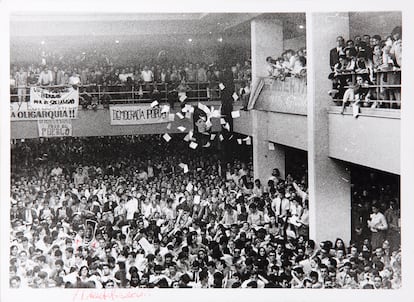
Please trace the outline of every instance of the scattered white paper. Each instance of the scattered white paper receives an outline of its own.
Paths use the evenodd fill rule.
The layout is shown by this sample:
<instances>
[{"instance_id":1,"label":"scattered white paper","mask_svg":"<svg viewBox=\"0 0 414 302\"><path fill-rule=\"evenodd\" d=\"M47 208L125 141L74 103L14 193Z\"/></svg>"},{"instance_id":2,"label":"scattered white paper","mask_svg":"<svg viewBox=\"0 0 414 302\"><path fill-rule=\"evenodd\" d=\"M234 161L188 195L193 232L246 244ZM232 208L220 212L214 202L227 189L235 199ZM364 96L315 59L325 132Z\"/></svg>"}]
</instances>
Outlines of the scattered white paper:
<instances>
[{"instance_id":1,"label":"scattered white paper","mask_svg":"<svg viewBox=\"0 0 414 302\"><path fill-rule=\"evenodd\" d=\"M163 136L164 140L167 142L169 142L171 140L171 136L167 133L166 132Z\"/></svg>"},{"instance_id":2,"label":"scattered white paper","mask_svg":"<svg viewBox=\"0 0 414 302\"><path fill-rule=\"evenodd\" d=\"M211 115L212 117L217 118L221 117L221 114L219 110L213 110Z\"/></svg>"},{"instance_id":3,"label":"scattered white paper","mask_svg":"<svg viewBox=\"0 0 414 302\"><path fill-rule=\"evenodd\" d=\"M193 189L193 186L191 182L189 182L186 187L186 191L187 191L191 193Z\"/></svg>"},{"instance_id":4,"label":"scattered white paper","mask_svg":"<svg viewBox=\"0 0 414 302\"><path fill-rule=\"evenodd\" d=\"M219 86L220 90L226 89L225 88L225 87L223 83L220 83Z\"/></svg>"},{"instance_id":5,"label":"scattered white paper","mask_svg":"<svg viewBox=\"0 0 414 302\"><path fill-rule=\"evenodd\" d=\"M242 139L237 139L238 144L242 144Z\"/></svg>"},{"instance_id":6,"label":"scattered white paper","mask_svg":"<svg viewBox=\"0 0 414 302\"><path fill-rule=\"evenodd\" d=\"M232 96L235 102L236 100L237 102L237 100L239 97L235 91Z\"/></svg>"},{"instance_id":7,"label":"scattered white paper","mask_svg":"<svg viewBox=\"0 0 414 302\"><path fill-rule=\"evenodd\" d=\"M192 113L190 112L186 112L185 117L185 118L190 119L191 119L192 115Z\"/></svg>"},{"instance_id":8,"label":"scattered white paper","mask_svg":"<svg viewBox=\"0 0 414 302\"><path fill-rule=\"evenodd\" d=\"M193 131L189 131L189 133L184 137L184 141L188 142L192 139L193 135Z\"/></svg>"},{"instance_id":9,"label":"scattered white paper","mask_svg":"<svg viewBox=\"0 0 414 302\"><path fill-rule=\"evenodd\" d=\"M201 103L198 103L198 108L203 111L208 115L212 113L211 112L209 108L205 105Z\"/></svg>"},{"instance_id":10,"label":"scattered white paper","mask_svg":"<svg viewBox=\"0 0 414 302\"><path fill-rule=\"evenodd\" d=\"M186 128L182 126L179 126L176 128L182 132L183 132L187 129Z\"/></svg>"},{"instance_id":11,"label":"scattered white paper","mask_svg":"<svg viewBox=\"0 0 414 302\"><path fill-rule=\"evenodd\" d=\"M171 113L169 115L169 121L174 121L175 117L175 114Z\"/></svg>"},{"instance_id":12,"label":"scattered white paper","mask_svg":"<svg viewBox=\"0 0 414 302\"><path fill-rule=\"evenodd\" d=\"M230 127L229 123L227 123L222 127L225 129L229 131L230 131Z\"/></svg>"},{"instance_id":13,"label":"scattered white paper","mask_svg":"<svg viewBox=\"0 0 414 302\"><path fill-rule=\"evenodd\" d=\"M184 171L184 173L187 173L189 171L188 166L187 164L181 163L179 165Z\"/></svg>"},{"instance_id":14,"label":"scattered white paper","mask_svg":"<svg viewBox=\"0 0 414 302\"><path fill-rule=\"evenodd\" d=\"M226 122L224 118L222 118L221 117L220 122L222 125L226 124Z\"/></svg>"},{"instance_id":15,"label":"scattered white paper","mask_svg":"<svg viewBox=\"0 0 414 302\"><path fill-rule=\"evenodd\" d=\"M201 198L199 195L195 195L193 201L194 204L200 204Z\"/></svg>"},{"instance_id":16,"label":"scattered white paper","mask_svg":"<svg viewBox=\"0 0 414 302\"><path fill-rule=\"evenodd\" d=\"M167 129L171 129L171 123L168 123L167 125ZM173 116L174 116L174 115L173 114Z\"/></svg>"},{"instance_id":17,"label":"scattered white paper","mask_svg":"<svg viewBox=\"0 0 414 302\"><path fill-rule=\"evenodd\" d=\"M179 98L180 102L184 102L187 98L186 94L184 93L180 95L179 94Z\"/></svg>"},{"instance_id":18,"label":"scattered white paper","mask_svg":"<svg viewBox=\"0 0 414 302\"><path fill-rule=\"evenodd\" d=\"M159 105L158 101L153 101L150 106L153 108L154 107L158 105Z\"/></svg>"},{"instance_id":19,"label":"scattered white paper","mask_svg":"<svg viewBox=\"0 0 414 302\"><path fill-rule=\"evenodd\" d=\"M152 244L150 244L148 240L144 237L142 237L138 242L140 245L144 250L146 255L147 255L154 252L154 248Z\"/></svg>"},{"instance_id":20,"label":"scattered white paper","mask_svg":"<svg viewBox=\"0 0 414 302\"><path fill-rule=\"evenodd\" d=\"M251 137L248 137L246 140L246 144L249 145L251 145Z\"/></svg>"},{"instance_id":21,"label":"scattered white paper","mask_svg":"<svg viewBox=\"0 0 414 302\"><path fill-rule=\"evenodd\" d=\"M221 133L219 137L220 141L223 141L224 139L223 135Z\"/></svg>"},{"instance_id":22,"label":"scattered white paper","mask_svg":"<svg viewBox=\"0 0 414 302\"><path fill-rule=\"evenodd\" d=\"M185 118L184 117L181 112L177 112L176 115L181 119Z\"/></svg>"},{"instance_id":23,"label":"scattered white paper","mask_svg":"<svg viewBox=\"0 0 414 302\"><path fill-rule=\"evenodd\" d=\"M182 108L182 112L191 112L191 109L194 107L192 106L187 104Z\"/></svg>"},{"instance_id":24,"label":"scattered white paper","mask_svg":"<svg viewBox=\"0 0 414 302\"><path fill-rule=\"evenodd\" d=\"M216 136L217 135L213 133L213 134L210 135L210 140L214 140Z\"/></svg>"},{"instance_id":25,"label":"scattered white paper","mask_svg":"<svg viewBox=\"0 0 414 302\"><path fill-rule=\"evenodd\" d=\"M211 146L210 142L208 142L204 145L202 146L205 148L207 148Z\"/></svg>"},{"instance_id":26,"label":"scattered white paper","mask_svg":"<svg viewBox=\"0 0 414 302\"><path fill-rule=\"evenodd\" d=\"M275 150L275 147L273 143L271 142L269 142L268 145L269 150Z\"/></svg>"},{"instance_id":27,"label":"scattered white paper","mask_svg":"<svg viewBox=\"0 0 414 302\"><path fill-rule=\"evenodd\" d=\"M170 112L170 106L166 105L162 106L161 114L162 113L166 113Z\"/></svg>"},{"instance_id":28,"label":"scattered white paper","mask_svg":"<svg viewBox=\"0 0 414 302\"><path fill-rule=\"evenodd\" d=\"M240 116L240 111L232 111L231 115L233 119L234 118L239 118Z\"/></svg>"},{"instance_id":29,"label":"scattered white paper","mask_svg":"<svg viewBox=\"0 0 414 302\"><path fill-rule=\"evenodd\" d=\"M190 148L195 149L197 148L198 144L194 142L191 142L189 146Z\"/></svg>"},{"instance_id":30,"label":"scattered white paper","mask_svg":"<svg viewBox=\"0 0 414 302\"><path fill-rule=\"evenodd\" d=\"M207 120L206 125L207 128L211 128L212 126L212 124L210 120Z\"/></svg>"}]
</instances>

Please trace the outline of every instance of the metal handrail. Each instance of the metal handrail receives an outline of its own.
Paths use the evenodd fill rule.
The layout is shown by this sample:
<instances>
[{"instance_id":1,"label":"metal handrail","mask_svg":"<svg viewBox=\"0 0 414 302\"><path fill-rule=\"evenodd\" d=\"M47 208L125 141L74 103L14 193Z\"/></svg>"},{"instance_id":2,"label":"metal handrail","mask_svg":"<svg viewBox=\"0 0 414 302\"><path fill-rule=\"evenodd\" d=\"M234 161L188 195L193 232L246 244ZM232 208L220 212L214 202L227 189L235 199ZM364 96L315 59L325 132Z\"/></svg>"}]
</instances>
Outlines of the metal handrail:
<instances>
[{"instance_id":1,"label":"metal handrail","mask_svg":"<svg viewBox=\"0 0 414 302\"><path fill-rule=\"evenodd\" d=\"M172 83L146 82L138 84L134 83L131 90L125 91L113 91L114 88L125 88L129 86L125 84L102 85L94 84L68 85L69 84L61 85L53 85L47 86L35 85L25 86L26 91L25 94L25 101L28 101L31 86L32 87L50 88L67 87L71 87L76 86L81 90L86 87L86 93L92 96L98 96L98 104L102 104L102 97L105 95L113 95L120 96L120 98L111 99L110 102L115 102L120 103L124 101L137 101L141 102L150 101L153 99L143 96L150 96L153 90L146 90L145 87L157 85L157 87L164 86L159 90L162 101L167 101L169 92L178 92L176 87L172 89L168 87ZM209 99L213 100L221 98L221 91L219 88L219 81L209 82L185 82L190 88L190 90L186 91L187 95L187 100L192 101L204 101ZM18 98L20 94L10 93L11 100L13 103L13 98ZM10 89L18 90L23 87L15 87ZM80 91L80 97L84 92Z\"/></svg>"}]
</instances>

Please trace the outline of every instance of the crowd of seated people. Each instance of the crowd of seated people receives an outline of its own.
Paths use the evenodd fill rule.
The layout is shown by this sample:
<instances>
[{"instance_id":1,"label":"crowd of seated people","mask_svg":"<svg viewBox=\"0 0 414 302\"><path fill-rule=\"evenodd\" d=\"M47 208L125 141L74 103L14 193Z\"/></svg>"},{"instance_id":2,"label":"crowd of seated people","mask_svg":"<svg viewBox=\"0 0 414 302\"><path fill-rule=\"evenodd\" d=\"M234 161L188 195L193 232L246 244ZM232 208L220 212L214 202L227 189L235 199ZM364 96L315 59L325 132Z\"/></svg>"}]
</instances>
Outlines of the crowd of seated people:
<instances>
[{"instance_id":1,"label":"crowd of seated people","mask_svg":"<svg viewBox=\"0 0 414 302\"><path fill-rule=\"evenodd\" d=\"M41 139L20 141L12 145L10 232L10 288L46 288L51 287L74 288L296 288L399 288L401 281L401 261L399 246L387 244L388 237L375 237L376 209L371 215L368 244L361 246L358 241L347 244L340 239L329 238L317 245L308 235L309 211L306 172L295 180L289 173L284 180L276 168L269 179L254 179L251 159L245 162L236 157L229 162L224 162L216 148L191 150L179 135L175 135L168 144L159 136L135 136ZM375 238L375 246L370 244Z\"/></svg>"},{"instance_id":2,"label":"crowd of seated people","mask_svg":"<svg viewBox=\"0 0 414 302\"><path fill-rule=\"evenodd\" d=\"M32 86L60 86L64 85L83 86L86 107L92 103L91 98L96 97L100 103L108 104L111 100L120 99L150 99L159 96L166 99L170 97L167 93L173 93L185 87L189 98L194 97L205 99L217 99L219 95L219 84L225 67L214 63L210 64L203 62L176 62L171 58L160 60L153 59L149 62L137 61L128 61L128 65L124 65L115 58L111 58L96 50L89 55L74 53L66 56L61 61L57 54L49 54L38 63L17 63L11 65L11 87L12 101L27 101L28 92L27 87ZM236 92L240 97L244 92L243 88L249 89L251 80L251 67L249 61L245 61L244 64L238 63L231 68L236 86Z\"/></svg>"},{"instance_id":3,"label":"crowd of seated people","mask_svg":"<svg viewBox=\"0 0 414 302\"><path fill-rule=\"evenodd\" d=\"M267 66L268 76L273 78L283 80L287 77L294 77L306 79L306 48L301 48L296 52L291 49L284 51L281 56L275 59L270 56L266 58Z\"/></svg>"},{"instance_id":4,"label":"crowd of seated people","mask_svg":"<svg viewBox=\"0 0 414 302\"><path fill-rule=\"evenodd\" d=\"M351 103L365 107L377 108L375 107L399 108L401 97L401 70L402 64L401 60L402 54L402 30L399 26L394 28L389 36L383 37L376 35L371 36L367 34L360 36L355 36L353 40L345 40L342 36L338 36L336 42L336 47L330 50L330 62L331 72L328 78L332 80L332 90L329 91L329 95L334 99L340 99L342 103L342 113L347 104Z\"/></svg>"}]
</instances>

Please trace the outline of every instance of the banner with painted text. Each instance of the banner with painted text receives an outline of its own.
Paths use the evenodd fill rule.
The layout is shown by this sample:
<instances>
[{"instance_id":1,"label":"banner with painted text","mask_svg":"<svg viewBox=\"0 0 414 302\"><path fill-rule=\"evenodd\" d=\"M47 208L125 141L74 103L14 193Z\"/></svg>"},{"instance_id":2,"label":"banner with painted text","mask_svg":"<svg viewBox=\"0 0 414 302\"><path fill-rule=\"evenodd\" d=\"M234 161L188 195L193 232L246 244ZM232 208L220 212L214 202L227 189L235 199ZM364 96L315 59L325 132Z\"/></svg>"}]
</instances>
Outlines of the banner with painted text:
<instances>
[{"instance_id":1,"label":"banner with painted text","mask_svg":"<svg viewBox=\"0 0 414 302\"><path fill-rule=\"evenodd\" d=\"M149 104L137 104L135 105L120 105L110 106L110 117L111 125L131 125L146 124L169 123L169 112L163 112L162 108L158 107L153 107Z\"/></svg>"},{"instance_id":2,"label":"banner with painted text","mask_svg":"<svg viewBox=\"0 0 414 302\"><path fill-rule=\"evenodd\" d=\"M77 119L78 107L71 107L61 106L49 108L34 108L30 106L28 102L22 103L10 103L10 121L19 121L42 120L52 120L73 119Z\"/></svg>"},{"instance_id":3,"label":"banner with painted text","mask_svg":"<svg viewBox=\"0 0 414 302\"><path fill-rule=\"evenodd\" d=\"M72 136L72 124L71 120L39 120L38 123L39 137L65 137Z\"/></svg>"},{"instance_id":4,"label":"banner with painted text","mask_svg":"<svg viewBox=\"0 0 414 302\"><path fill-rule=\"evenodd\" d=\"M30 92L30 106L33 108L50 109L60 107L73 108L77 108L79 105L79 91L71 87L55 87L47 88L35 87L31 87Z\"/></svg>"}]
</instances>

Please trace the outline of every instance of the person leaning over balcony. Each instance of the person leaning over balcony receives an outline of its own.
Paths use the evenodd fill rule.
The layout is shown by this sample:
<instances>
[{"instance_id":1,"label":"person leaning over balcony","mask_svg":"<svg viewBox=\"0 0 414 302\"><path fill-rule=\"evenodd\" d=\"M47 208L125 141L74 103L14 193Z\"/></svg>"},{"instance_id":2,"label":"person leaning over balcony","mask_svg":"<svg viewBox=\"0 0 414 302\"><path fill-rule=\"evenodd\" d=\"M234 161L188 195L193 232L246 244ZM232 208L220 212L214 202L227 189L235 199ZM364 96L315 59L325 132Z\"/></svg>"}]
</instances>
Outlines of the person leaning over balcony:
<instances>
[{"instance_id":1,"label":"person leaning over balcony","mask_svg":"<svg viewBox=\"0 0 414 302\"><path fill-rule=\"evenodd\" d=\"M341 114L343 114L345 107L345 105L349 102L354 102L355 100L354 106L358 105L361 101L364 101L369 102L370 98L370 92L369 88L365 87L369 84L366 81L365 83L362 75L358 75L356 79L357 83L353 86L351 86L346 90L344 94L341 112Z\"/></svg>"},{"instance_id":2,"label":"person leaning over balcony","mask_svg":"<svg viewBox=\"0 0 414 302\"><path fill-rule=\"evenodd\" d=\"M286 57L288 61L287 68L288 73L293 73L297 59L296 55L295 57L295 52L291 49L290 49L286 51Z\"/></svg>"}]
</instances>

